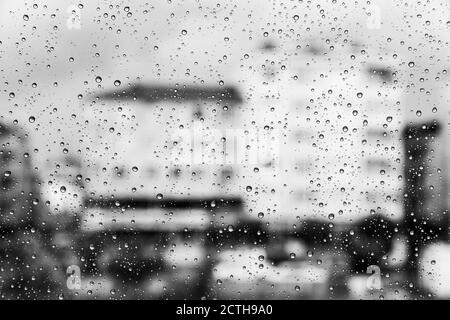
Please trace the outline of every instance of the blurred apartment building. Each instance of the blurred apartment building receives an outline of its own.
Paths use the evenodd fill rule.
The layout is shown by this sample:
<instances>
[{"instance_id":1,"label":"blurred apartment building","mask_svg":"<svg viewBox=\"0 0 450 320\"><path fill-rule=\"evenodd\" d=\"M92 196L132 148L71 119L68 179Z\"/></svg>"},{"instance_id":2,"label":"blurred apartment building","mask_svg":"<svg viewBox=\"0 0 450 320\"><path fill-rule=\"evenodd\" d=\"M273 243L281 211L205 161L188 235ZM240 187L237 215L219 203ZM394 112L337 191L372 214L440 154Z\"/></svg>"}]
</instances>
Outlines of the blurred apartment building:
<instances>
[{"instance_id":1,"label":"blurred apartment building","mask_svg":"<svg viewBox=\"0 0 450 320\"><path fill-rule=\"evenodd\" d=\"M248 201L270 221L275 229L288 229L306 219L313 219L341 224L355 223L373 214L379 214L397 222L402 218L402 169L403 163L401 138L403 114L400 106L401 92L394 83L396 72L391 61L353 61L361 48L350 46L338 49L326 55L318 48L311 45L301 49L284 65L276 59L281 56L275 48L266 49L255 64L255 71L248 79L248 88L259 88L253 95L244 111L246 122L255 121L259 127L266 127L277 132L279 148L270 161L276 165L262 164L258 174L254 176L256 186L261 185L259 195L247 194Z\"/></svg>"},{"instance_id":2,"label":"blurred apartment building","mask_svg":"<svg viewBox=\"0 0 450 320\"><path fill-rule=\"evenodd\" d=\"M403 217L403 182L402 120L401 95L395 84L395 69L387 61L352 62L357 47L342 48L328 56L312 45L297 51L288 61L280 62L277 47L268 41L252 59L252 63L239 73L237 83L212 86L141 84L99 93L85 112L98 147L84 162L88 208L81 219L81 229L94 237L100 232L144 233L154 248L161 240L155 234L179 234L173 242L186 245L197 253L197 259L220 247L228 250L214 254L214 273L203 278L212 278L206 287L217 287L214 295L260 297L254 288L258 282L268 295L302 296L327 295L331 265L349 264L347 254L341 258L333 252L332 246L358 223L371 216L379 216L398 223ZM240 243L240 225L253 227L261 246ZM241 270L242 251L246 260L255 262L255 270ZM149 280L147 288L165 287L158 280ZM232 242L214 239L216 234L225 234ZM205 243L205 234L211 241L212 251ZM274 238L267 245L266 232ZM268 290L275 281L278 289ZM199 261L191 261L191 265L200 265ZM171 259L177 259L174 250Z\"/></svg>"}]
</instances>

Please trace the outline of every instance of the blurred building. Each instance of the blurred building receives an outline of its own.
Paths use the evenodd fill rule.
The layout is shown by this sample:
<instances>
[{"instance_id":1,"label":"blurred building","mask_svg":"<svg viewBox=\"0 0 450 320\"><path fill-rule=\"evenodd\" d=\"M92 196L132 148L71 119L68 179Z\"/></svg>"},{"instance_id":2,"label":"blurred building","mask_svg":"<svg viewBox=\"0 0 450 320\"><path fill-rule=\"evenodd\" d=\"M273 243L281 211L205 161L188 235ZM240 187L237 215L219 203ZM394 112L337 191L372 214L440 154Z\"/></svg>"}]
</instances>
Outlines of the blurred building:
<instances>
[{"instance_id":1,"label":"blurred building","mask_svg":"<svg viewBox=\"0 0 450 320\"><path fill-rule=\"evenodd\" d=\"M395 82L396 71L391 63L380 61L353 62L358 46L348 46L326 56L313 44L297 50L290 60L278 61L281 56L275 43L266 42L236 86L153 86L141 84L96 94L85 115L91 125L92 141L99 141L83 164L87 196L80 226L85 235L85 245L107 253L91 256L92 274L119 274L121 269L128 281L143 281L142 294L161 296L171 286L159 277L153 281L150 275L163 271L172 274L171 266L183 266L183 260L173 263L176 250L166 257L163 247L184 245L195 251L197 260L185 266L203 268L202 286L214 288L214 295L221 297L237 295L253 298L260 297L266 285L279 284L279 292L267 295L294 297L317 297L314 287L323 287L321 295L326 296L328 285L342 281L342 274L332 270L363 271L371 264L382 264L381 258L392 250L392 229L384 235L375 229L371 234L359 234L357 225L373 217L376 223L401 223L403 218L402 171L403 164L401 96ZM212 254L217 248L236 243L228 254L240 256L254 246L240 246L238 232L223 243L216 239L217 235L246 230L242 225L249 225L261 245L253 254L258 272L249 272L246 277L225 281L221 272L227 273L234 258ZM295 286L272 275L288 272L318 274L306 281L300 275ZM148 276L128 275L153 250ZM130 253L120 252L122 245L129 249L131 238L136 250L133 262L128 261ZM125 260L113 270L106 269L119 255ZM365 242L374 244L371 249L356 253ZM193 271L183 271L182 280L192 279ZM247 282L250 292L237 290ZM183 290L174 288L172 295L178 296ZM262 240L267 231L272 241ZM337 244L340 252L329 254ZM364 260L374 250L374 259ZM388 237L381 246L379 236ZM204 261L204 255L212 256L211 261ZM261 288L252 293L258 282ZM130 272L123 271L130 263ZM365 239L362 243L351 238ZM400 265L391 261L392 268ZM213 264L215 272L209 274ZM341 71L336 65L344 65ZM166 236L167 232L178 236ZM109 287L115 287L113 279Z\"/></svg>"}]
</instances>

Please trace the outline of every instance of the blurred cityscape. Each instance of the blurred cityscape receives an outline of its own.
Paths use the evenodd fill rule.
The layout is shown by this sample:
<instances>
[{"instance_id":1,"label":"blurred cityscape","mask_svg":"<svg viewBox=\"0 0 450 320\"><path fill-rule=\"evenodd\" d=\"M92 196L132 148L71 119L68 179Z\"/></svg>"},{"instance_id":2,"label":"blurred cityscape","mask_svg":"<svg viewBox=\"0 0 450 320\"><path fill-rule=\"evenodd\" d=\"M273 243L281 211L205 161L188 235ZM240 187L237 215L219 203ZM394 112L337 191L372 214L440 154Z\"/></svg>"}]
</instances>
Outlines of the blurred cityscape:
<instances>
[{"instance_id":1,"label":"blurred cityscape","mask_svg":"<svg viewBox=\"0 0 450 320\"><path fill-rule=\"evenodd\" d=\"M20 17L20 24L7 19L0 27L6 34L0 41L0 74L3 81L0 138L1 183L0 204L0 299L419 299L450 298L449 185L450 179L448 154L450 114L447 69L449 63L447 5L433 0L433 10L395 0L389 10L387 0L358 5L330 1L322 6L299 0L298 5L273 1L265 8L253 0L243 7L230 0L221 6L216 2L150 5L141 1L131 4L74 3L65 1L31 4L2 4L10 16ZM166 37L162 27L145 27L151 13L168 26ZM405 35L408 26L421 35ZM46 55L37 54L41 45Z\"/></svg>"}]
</instances>

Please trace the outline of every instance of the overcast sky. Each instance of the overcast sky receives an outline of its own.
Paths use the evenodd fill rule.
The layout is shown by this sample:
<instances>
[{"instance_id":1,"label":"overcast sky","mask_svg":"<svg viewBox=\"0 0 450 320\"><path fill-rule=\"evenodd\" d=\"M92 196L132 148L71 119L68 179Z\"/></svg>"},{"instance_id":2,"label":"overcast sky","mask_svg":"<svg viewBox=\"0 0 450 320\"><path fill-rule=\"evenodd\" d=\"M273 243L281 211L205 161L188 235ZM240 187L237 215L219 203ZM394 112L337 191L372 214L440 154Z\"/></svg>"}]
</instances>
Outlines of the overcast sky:
<instances>
[{"instance_id":1,"label":"overcast sky","mask_svg":"<svg viewBox=\"0 0 450 320\"><path fill-rule=\"evenodd\" d=\"M241 77L240 68L246 54L255 57L262 42L269 39L278 45L279 60L292 60L297 49L313 44L326 50L357 43L366 51L365 56L356 59L380 59L392 60L395 54L394 64L399 73L400 85L406 94L405 107L412 117L418 107L422 108L424 115L434 116L429 112L436 104L448 106L448 79L442 71L448 67L450 22L442 17L450 17L449 6L447 1L354 1L270 1L266 0L232 1L147 1L82 1L54 0L29 2L2 0L0 4L0 73L2 88L0 97L2 121L10 125L16 119L32 136L34 146L41 150L39 156L44 159L56 148L61 148L61 141L73 145L79 138L81 112L90 105L90 94L114 87L114 80L121 80L121 88L136 82L169 84L218 84L220 80L228 84L236 84ZM68 26L67 22L75 8L80 16L80 28ZM368 14L379 12L379 29ZM99 83L94 80L99 76L103 79ZM439 113L448 108L439 106ZM407 67L412 60L415 67ZM30 123L30 115L37 120Z\"/></svg>"}]
</instances>

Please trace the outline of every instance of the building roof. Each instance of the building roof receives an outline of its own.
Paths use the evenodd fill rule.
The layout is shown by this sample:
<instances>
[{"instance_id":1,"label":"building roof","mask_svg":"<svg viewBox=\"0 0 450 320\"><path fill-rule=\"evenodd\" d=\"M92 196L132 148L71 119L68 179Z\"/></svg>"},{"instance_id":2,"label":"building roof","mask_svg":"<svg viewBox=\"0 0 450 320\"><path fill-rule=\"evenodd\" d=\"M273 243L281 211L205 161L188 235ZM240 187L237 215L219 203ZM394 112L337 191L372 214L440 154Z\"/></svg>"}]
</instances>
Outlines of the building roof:
<instances>
[{"instance_id":1,"label":"building roof","mask_svg":"<svg viewBox=\"0 0 450 320\"><path fill-rule=\"evenodd\" d=\"M114 90L98 95L99 98L104 99L119 100L136 99L150 103L166 100L194 101L197 100L220 100L231 103L242 103L242 98L241 94L237 88L232 86L184 86L176 87L164 85L148 85L136 84L125 90Z\"/></svg>"}]
</instances>

